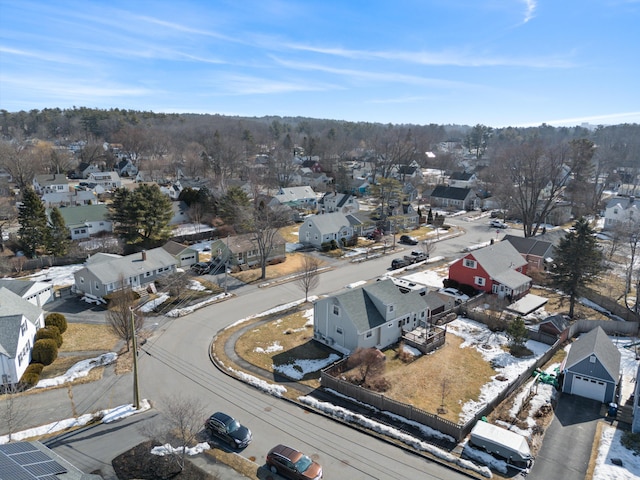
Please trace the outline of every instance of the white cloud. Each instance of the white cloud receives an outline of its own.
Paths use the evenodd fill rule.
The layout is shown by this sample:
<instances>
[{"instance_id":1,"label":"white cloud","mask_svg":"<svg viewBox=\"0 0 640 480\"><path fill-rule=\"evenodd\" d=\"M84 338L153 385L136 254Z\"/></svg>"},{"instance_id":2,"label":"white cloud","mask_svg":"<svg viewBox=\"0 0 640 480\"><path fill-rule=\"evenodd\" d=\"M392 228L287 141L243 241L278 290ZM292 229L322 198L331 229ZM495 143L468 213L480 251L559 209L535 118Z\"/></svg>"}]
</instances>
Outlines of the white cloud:
<instances>
[{"instance_id":1,"label":"white cloud","mask_svg":"<svg viewBox=\"0 0 640 480\"><path fill-rule=\"evenodd\" d=\"M527 23L528 22L535 16L535 11L537 7L537 0L524 0L524 2L526 6L525 17L523 21L523 23Z\"/></svg>"}]
</instances>

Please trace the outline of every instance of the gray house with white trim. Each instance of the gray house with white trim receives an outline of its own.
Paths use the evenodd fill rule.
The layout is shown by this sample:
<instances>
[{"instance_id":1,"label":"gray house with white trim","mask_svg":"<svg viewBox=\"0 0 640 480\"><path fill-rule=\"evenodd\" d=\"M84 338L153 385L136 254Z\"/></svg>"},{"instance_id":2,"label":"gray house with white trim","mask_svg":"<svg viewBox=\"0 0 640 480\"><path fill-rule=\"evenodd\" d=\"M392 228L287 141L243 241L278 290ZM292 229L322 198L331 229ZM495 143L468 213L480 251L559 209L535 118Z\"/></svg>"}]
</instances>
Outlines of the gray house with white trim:
<instances>
[{"instance_id":1,"label":"gray house with white trim","mask_svg":"<svg viewBox=\"0 0 640 480\"><path fill-rule=\"evenodd\" d=\"M374 348L382 349L397 342L402 336L403 331L412 331L422 322L426 322L428 307L420 291L410 291L402 294L392 280L386 279L362 287L316 301L314 305L314 339L342 353L350 353L359 348Z\"/></svg>"},{"instance_id":2,"label":"gray house with white trim","mask_svg":"<svg viewBox=\"0 0 640 480\"><path fill-rule=\"evenodd\" d=\"M340 212L329 213L310 216L306 218L299 228L299 239L300 243L318 248L321 248L322 244L334 240L341 246L341 239L351 239L354 235L354 229L352 224L347 215Z\"/></svg>"},{"instance_id":3,"label":"gray house with white trim","mask_svg":"<svg viewBox=\"0 0 640 480\"><path fill-rule=\"evenodd\" d=\"M620 370L621 354L601 327L597 327L587 333L582 335L572 343L568 354L561 367L564 378L562 388L563 392L597 400L606 403L614 401L616 390L620 377Z\"/></svg>"},{"instance_id":4,"label":"gray house with white trim","mask_svg":"<svg viewBox=\"0 0 640 480\"><path fill-rule=\"evenodd\" d=\"M94 255L87 260L83 268L74 273L75 285L75 291L79 294L87 294L97 298L102 299L109 294L126 286L134 289L148 285L158 278L176 272L177 259L162 247L125 256L100 253Z\"/></svg>"}]
</instances>

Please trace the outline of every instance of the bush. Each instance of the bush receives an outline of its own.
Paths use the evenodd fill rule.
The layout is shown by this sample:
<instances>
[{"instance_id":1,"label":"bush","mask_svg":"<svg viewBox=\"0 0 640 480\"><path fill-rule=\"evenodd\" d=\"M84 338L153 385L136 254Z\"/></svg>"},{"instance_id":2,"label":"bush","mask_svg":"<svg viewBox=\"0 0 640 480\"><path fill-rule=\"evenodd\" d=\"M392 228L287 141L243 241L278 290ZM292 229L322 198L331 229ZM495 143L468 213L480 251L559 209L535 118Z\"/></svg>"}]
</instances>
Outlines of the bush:
<instances>
[{"instance_id":1,"label":"bush","mask_svg":"<svg viewBox=\"0 0 640 480\"><path fill-rule=\"evenodd\" d=\"M35 341L32 353L32 361L36 363L40 363L44 365L49 365L54 362L57 357L58 353L58 349L55 340L51 339L43 339Z\"/></svg>"},{"instance_id":2,"label":"bush","mask_svg":"<svg viewBox=\"0 0 640 480\"><path fill-rule=\"evenodd\" d=\"M33 371L29 371L29 368L27 368L20 379L19 384L19 390L22 391L33 386L37 384L40 378L40 374Z\"/></svg>"},{"instance_id":3,"label":"bush","mask_svg":"<svg viewBox=\"0 0 640 480\"><path fill-rule=\"evenodd\" d=\"M32 363L27 366L25 373L34 373L38 375L40 375L44 367L44 365L40 363Z\"/></svg>"},{"instance_id":4,"label":"bush","mask_svg":"<svg viewBox=\"0 0 640 480\"><path fill-rule=\"evenodd\" d=\"M35 339L37 341L41 339L51 339L55 341L58 348L62 345L63 341L62 336L57 326L51 325L40 329L36 332Z\"/></svg>"},{"instance_id":5,"label":"bush","mask_svg":"<svg viewBox=\"0 0 640 480\"><path fill-rule=\"evenodd\" d=\"M66 318L63 314L57 313L49 313L45 318L45 326L53 325L58 327L60 334L64 334L67 329L67 323Z\"/></svg>"}]
</instances>

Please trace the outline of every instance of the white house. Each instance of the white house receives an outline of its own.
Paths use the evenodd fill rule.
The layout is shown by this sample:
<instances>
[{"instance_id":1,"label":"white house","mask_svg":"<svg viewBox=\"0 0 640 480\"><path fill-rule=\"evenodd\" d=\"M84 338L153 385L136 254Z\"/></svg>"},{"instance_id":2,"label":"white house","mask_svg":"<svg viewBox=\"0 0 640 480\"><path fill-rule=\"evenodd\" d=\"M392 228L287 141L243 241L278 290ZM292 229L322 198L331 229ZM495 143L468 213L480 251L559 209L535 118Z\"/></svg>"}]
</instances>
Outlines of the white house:
<instances>
[{"instance_id":1,"label":"white house","mask_svg":"<svg viewBox=\"0 0 640 480\"><path fill-rule=\"evenodd\" d=\"M113 232L112 223L108 218L108 209L106 204L94 204L94 205L72 206L59 209L67 227L70 231L72 240L88 238L101 232Z\"/></svg>"},{"instance_id":2,"label":"white house","mask_svg":"<svg viewBox=\"0 0 640 480\"><path fill-rule=\"evenodd\" d=\"M300 186L298 187L281 187L277 194L273 196L272 202L270 202L269 206L284 205L298 209L316 209L317 196L314 190L309 186Z\"/></svg>"},{"instance_id":3,"label":"white house","mask_svg":"<svg viewBox=\"0 0 640 480\"><path fill-rule=\"evenodd\" d=\"M61 206L78 205L89 205L98 201L96 192L82 188L80 189L76 189L59 192L46 193L41 196L46 208Z\"/></svg>"},{"instance_id":4,"label":"white house","mask_svg":"<svg viewBox=\"0 0 640 480\"><path fill-rule=\"evenodd\" d=\"M629 197L615 197L609 200L605 208L605 212L604 216L605 220L603 230L612 230L619 226L628 226L635 225L636 229L640 224L640 211L639 213L640 204L633 195Z\"/></svg>"},{"instance_id":5,"label":"white house","mask_svg":"<svg viewBox=\"0 0 640 480\"><path fill-rule=\"evenodd\" d=\"M334 192L327 192L318 202L318 213L325 213L340 212L345 214L357 212L360 208L359 203L354 195Z\"/></svg>"},{"instance_id":6,"label":"white house","mask_svg":"<svg viewBox=\"0 0 640 480\"><path fill-rule=\"evenodd\" d=\"M65 174L43 174L41 175L36 175L33 179L32 183L35 191L40 195L47 193L58 192L65 192L69 190L69 185L68 180Z\"/></svg>"},{"instance_id":7,"label":"white house","mask_svg":"<svg viewBox=\"0 0 640 480\"><path fill-rule=\"evenodd\" d=\"M16 384L22 376L30 362L36 331L44 326L44 315L41 309L4 287L0 287L0 381L6 385Z\"/></svg>"},{"instance_id":8,"label":"white house","mask_svg":"<svg viewBox=\"0 0 640 480\"><path fill-rule=\"evenodd\" d=\"M108 172L92 172L88 175L87 179L88 183L94 183L101 186L106 190L110 190L122 187L121 179L118 173L114 171Z\"/></svg>"}]
</instances>

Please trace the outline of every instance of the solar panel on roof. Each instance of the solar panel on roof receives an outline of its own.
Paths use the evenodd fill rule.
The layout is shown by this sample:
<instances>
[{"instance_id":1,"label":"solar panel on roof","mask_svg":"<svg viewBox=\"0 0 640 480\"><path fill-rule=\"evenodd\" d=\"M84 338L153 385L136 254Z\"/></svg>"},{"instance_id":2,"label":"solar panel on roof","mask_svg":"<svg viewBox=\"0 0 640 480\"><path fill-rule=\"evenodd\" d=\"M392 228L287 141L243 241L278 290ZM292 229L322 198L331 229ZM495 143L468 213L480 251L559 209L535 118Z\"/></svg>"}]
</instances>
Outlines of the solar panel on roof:
<instances>
[{"instance_id":1,"label":"solar panel on roof","mask_svg":"<svg viewBox=\"0 0 640 480\"><path fill-rule=\"evenodd\" d=\"M0 445L0 480L59 480L55 475L63 473L67 473L67 469L30 443L24 442Z\"/></svg>"}]
</instances>

